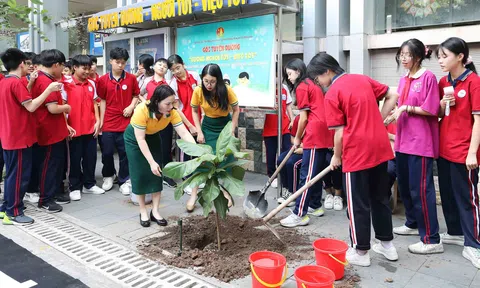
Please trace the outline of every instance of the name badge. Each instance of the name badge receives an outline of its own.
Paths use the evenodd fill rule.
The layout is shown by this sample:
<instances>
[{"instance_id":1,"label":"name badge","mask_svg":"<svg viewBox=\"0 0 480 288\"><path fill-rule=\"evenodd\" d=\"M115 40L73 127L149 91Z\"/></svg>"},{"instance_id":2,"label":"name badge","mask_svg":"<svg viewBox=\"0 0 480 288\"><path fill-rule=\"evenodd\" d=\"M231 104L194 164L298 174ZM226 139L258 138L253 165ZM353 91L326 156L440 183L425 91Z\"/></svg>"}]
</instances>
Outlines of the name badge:
<instances>
[{"instance_id":1,"label":"name badge","mask_svg":"<svg viewBox=\"0 0 480 288\"><path fill-rule=\"evenodd\" d=\"M462 89L462 90L459 91L457 95L458 95L459 98L462 98L466 96L466 91Z\"/></svg>"},{"instance_id":2,"label":"name badge","mask_svg":"<svg viewBox=\"0 0 480 288\"><path fill-rule=\"evenodd\" d=\"M88 88L89 92L93 92L93 89L90 85Z\"/></svg>"},{"instance_id":3,"label":"name badge","mask_svg":"<svg viewBox=\"0 0 480 288\"><path fill-rule=\"evenodd\" d=\"M127 85L123 85L122 88L123 90L127 90L128 86L127 88Z\"/></svg>"}]
</instances>

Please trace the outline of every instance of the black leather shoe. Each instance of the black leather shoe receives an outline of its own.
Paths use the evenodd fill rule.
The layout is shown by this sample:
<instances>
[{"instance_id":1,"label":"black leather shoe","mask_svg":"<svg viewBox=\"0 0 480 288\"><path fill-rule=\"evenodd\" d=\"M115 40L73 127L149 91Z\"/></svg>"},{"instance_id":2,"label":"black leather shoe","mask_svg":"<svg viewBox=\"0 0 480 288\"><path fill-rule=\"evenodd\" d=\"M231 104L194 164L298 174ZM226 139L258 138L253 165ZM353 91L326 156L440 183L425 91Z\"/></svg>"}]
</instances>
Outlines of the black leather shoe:
<instances>
[{"instance_id":1,"label":"black leather shoe","mask_svg":"<svg viewBox=\"0 0 480 288\"><path fill-rule=\"evenodd\" d=\"M150 225L150 220L144 221L142 220L141 215L141 214L139 215L140 221L141 226L145 227L149 227Z\"/></svg>"},{"instance_id":2,"label":"black leather shoe","mask_svg":"<svg viewBox=\"0 0 480 288\"><path fill-rule=\"evenodd\" d=\"M156 219L153 215L153 211L151 211L150 216L150 220L157 223L158 225L163 226L167 226L168 223L166 219Z\"/></svg>"}]
</instances>

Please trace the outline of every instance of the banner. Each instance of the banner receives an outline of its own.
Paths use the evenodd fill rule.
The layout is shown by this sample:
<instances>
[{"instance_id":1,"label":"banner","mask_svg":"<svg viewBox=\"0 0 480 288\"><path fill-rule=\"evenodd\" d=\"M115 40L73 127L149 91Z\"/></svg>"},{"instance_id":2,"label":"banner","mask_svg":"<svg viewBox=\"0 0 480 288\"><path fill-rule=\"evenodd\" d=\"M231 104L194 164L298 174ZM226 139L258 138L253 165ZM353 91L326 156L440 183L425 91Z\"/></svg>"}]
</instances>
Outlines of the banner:
<instances>
[{"instance_id":1,"label":"banner","mask_svg":"<svg viewBox=\"0 0 480 288\"><path fill-rule=\"evenodd\" d=\"M90 35L90 41L89 50L89 54L97 56L102 56L103 54L103 37L101 34L93 33L89 33Z\"/></svg>"},{"instance_id":2,"label":"banner","mask_svg":"<svg viewBox=\"0 0 480 288\"><path fill-rule=\"evenodd\" d=\"M224 81L228 81L238 97L240 106L249 107L264 107L273 108L275 103L275 32L274 15L266 15L257 17L247 18L188 27L178 29L177 38L177 54L182 57L188 69L200 73L206 64L215 63L219 65L223 73Z\"/></svg>"}]
</instances>

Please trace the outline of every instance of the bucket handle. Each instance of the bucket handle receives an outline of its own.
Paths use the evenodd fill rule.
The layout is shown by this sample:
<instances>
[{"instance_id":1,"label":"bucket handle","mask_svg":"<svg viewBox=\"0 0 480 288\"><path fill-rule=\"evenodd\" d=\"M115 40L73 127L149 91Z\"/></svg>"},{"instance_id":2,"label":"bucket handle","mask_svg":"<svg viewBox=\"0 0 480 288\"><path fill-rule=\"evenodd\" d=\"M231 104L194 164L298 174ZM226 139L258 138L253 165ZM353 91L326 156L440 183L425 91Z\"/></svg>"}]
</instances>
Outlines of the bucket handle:
<instances>
[{"instance_id":1,"label":"bucket handle","mask_svg":"<svg viewBox=\"0 0 480 288\"><path fill-rule=\"evenodd\" d=\"M287 263L285 266L284 271L285 271L281 281L279 283L275 284L271 284L267 283L260 279L256 272L255 272L253 264L251 262L251 269L252 273L257 281L261 284L266 287L272 288L281 286L285 281L287 277Z\"/></svg>"},{"instance_id":2,"label":"bucket handle","mask_svg":"<svg viewBox=\"0 0 480 288\"><path fill-rule=\"evenodd\" d=\"M339 263L345 266L349 265L348 264L348 261L347 260L344 262L341 261L331 254L328 254L329 256L330 257Z\"/></svg>"},{"instance_id":3,"label":"bucket handle","mask_svg":"<svg viewBox=\"0 0 480 288\"><path fill-rule=\"evenodd\" d=\"M305 284L303 283L301 283L302 287L303 288L307 288ZM334 284L332 284L332 288L334 288Z\"/></svg>"}]
</instances>

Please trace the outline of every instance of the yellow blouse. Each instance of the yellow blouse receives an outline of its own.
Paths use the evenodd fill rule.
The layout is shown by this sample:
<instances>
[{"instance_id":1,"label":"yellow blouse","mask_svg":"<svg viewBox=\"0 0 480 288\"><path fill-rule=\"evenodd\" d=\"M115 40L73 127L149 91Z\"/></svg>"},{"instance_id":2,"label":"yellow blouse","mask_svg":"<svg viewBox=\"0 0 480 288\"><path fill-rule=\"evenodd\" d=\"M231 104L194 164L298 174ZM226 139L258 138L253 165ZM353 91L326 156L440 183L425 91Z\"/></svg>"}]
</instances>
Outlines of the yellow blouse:
<instances>
[{"instance_id":1,"label":"yellow blouse","mask_svg":"<svg viewBox=\"0 0 480 288\"><path fill-rule=\"evenodd\" d=\"M197 86L194 91L192 97L191 102L191 106L196 110L200 105L203 109L205 115L211 118L216 118L223 117L227 116L232 109L231 108L226 111L222 110L217 107L211 107L205 99L203 93L201 86ZM233 89L228 86L227 85L228 97L229 106L234 107L238 105L238 101L237 97L234 92Z\"/></svg>"},{"instance_id":2,"label":"yellow blouse","mask_svg":"<svg viewBox=\"0 0 480 288\"><path fill-rule=\"evenodd\" d=\"M134 127L145 131L145 133L149 135L154 134L166 128L169 123L172 123L173 126L176 127L183 124L182 120L180 116L176 110L172 110L169 115L164 115L158 120L154 112L150 112L145 102L138 105L135 109L130 123ZM149 103L149 101L146 102Z\"/></svg>"}]
</instances>

